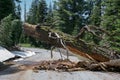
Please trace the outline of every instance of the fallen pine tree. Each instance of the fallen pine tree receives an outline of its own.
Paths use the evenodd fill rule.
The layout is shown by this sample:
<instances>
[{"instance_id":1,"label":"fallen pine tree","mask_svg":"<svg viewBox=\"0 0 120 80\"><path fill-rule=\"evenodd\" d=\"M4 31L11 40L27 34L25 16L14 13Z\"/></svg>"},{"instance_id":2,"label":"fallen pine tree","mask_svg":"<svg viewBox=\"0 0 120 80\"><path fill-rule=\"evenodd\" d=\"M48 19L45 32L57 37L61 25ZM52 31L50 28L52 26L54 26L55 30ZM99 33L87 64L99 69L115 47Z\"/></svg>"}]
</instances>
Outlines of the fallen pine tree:
<instances>
[{"instance_id":1,"label":"fallen pine tree","mask_svg":"<svg viewBox=\"0 0 120 80\"><path fill-rule=\"evenodd\" d=\"M112 59L116 59L119 58L119 55L115 55L117 54L115 51L108 48L104 46L100 46L93 44L88 43L81 39L80 40L81 33L85 30L89 31L89 32L98 37L101 38L100 36L96 35L94 31L92 30L87 26L83 27L78 35L75 37L68 34L66 34L62 32L52 29L48 26L42 26L34 25L26 23L24 23L24 26L23 24L25 34L32 37L44 42L48 44L50 44L57 47L63 48L74 53L87 58L93 61L97 61L102 62L108 61ZM97 29L103 32L105 32L105 31L101 29Z\"/></svg>"}]
</instances>

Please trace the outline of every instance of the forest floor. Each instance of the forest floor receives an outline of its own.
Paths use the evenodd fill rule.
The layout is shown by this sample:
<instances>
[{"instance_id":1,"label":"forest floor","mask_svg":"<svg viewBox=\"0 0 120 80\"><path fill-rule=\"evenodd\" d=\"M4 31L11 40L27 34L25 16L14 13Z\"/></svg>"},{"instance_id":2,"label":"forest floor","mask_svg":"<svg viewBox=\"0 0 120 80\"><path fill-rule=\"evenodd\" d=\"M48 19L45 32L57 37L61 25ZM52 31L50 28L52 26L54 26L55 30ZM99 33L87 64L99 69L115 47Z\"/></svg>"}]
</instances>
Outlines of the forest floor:
<instances>
[{"instance_id":1,"label":"forest floor","mask_svg":"<svg viewBox=\"0 0 120 80\"><path fill-rule=\"evenodd\" d=\"M26 58L23 60L15 62L12 62L13 65L6 69L2 71L0 71L0 80L120 80L120 75L119 73L109 72L93 71L86 70L76 71L67 72L65 71L61 71L45 70L33 69L33 67L37 65L42 61L48 61L59 60L61 58L59 52L55 52L54 50L53 54L54 54L52 59L51 60L50 54L50 50L41 49L37 48L21 48L26 51L27 50L32 51L36 53L37 54L28 58ZM73 62L77 62L81 60L86 60L86 59L81 57L81 59L79 56L79 58L73 55L70 55L69 59ZM63 55L64 58L66 58L65 52Z\"/></svg>"}]
</instances>

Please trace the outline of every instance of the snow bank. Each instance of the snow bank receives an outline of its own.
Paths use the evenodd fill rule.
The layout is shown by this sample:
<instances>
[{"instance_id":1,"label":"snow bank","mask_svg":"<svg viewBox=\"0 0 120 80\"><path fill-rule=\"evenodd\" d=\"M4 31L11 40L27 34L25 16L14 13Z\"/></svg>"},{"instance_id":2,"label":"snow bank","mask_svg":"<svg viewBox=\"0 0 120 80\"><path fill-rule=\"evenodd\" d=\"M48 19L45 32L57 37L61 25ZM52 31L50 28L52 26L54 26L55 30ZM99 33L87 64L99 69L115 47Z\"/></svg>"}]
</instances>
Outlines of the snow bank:
<instances>
[{"instance_id":1,"label":"snow bank","mask_svg":"<svg viewBox=\"0 0 120 80\"><path fill-rule=\"evenodd\" d=\"M0 46L0 62L2 62L11 58L15 57L15 55L10 52L6 49Z\"/></svg>"},{"instance_id":2,"label":"snow bank","mask_svg":"<svg viewBox=\"0 0 120 80\"><path fill-rule=\"evenodd\" d=\"M29 57L35 55L35 52L29 51L12 51L13 54L20 57L24 58Z\"/></svg>"}]
</instances>

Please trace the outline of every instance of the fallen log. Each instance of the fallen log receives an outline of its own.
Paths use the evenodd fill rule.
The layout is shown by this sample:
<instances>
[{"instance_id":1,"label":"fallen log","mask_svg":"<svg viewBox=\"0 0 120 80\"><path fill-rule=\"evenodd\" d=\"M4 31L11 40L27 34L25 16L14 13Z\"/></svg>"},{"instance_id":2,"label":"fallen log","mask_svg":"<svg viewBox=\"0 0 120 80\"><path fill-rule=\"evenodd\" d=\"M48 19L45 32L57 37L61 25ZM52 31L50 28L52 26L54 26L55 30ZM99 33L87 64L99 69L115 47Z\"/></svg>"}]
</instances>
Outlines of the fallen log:
<instances>
[{"instance_id":1,"label":"fallen log","mask_svg":"<svg viewBox=\"0 0 120 80\"><path fill-rule=\"evenodd\" d=\"M48 26L39 26L26 23L25 22L23 26L24 30L24 33L29 36L33 37L48 44L54 45L54 46L58 47L65 48L64 45L61 45L61 39L63 44L64 43L67 48L72 52L75 54L77 54L81 56L85 57L91 60L98 61L102 62L111 60L111 58L112 60L114 55L115 57L114 53L116 53L112 50L105 47L97 46L93 44L86 43L84 40L80 39L76 39L76 37L70 35L56 30L52 29Z\"/></svg>"},{"instance_id":2,"label":"fallen log","mask_svg":"<svg viewBox=\"0 0 120 80\"><path fill-rule=\"evenodd\" d=\"M97 70L104 71L115 71L120 72L120 59L115 59L117 60L112 60L105 62L100 62L98 63L86 61L81 61L76 64L77 67L85 68L87 70L92 70L99 71Z\"/></svg>"}]
</instances>

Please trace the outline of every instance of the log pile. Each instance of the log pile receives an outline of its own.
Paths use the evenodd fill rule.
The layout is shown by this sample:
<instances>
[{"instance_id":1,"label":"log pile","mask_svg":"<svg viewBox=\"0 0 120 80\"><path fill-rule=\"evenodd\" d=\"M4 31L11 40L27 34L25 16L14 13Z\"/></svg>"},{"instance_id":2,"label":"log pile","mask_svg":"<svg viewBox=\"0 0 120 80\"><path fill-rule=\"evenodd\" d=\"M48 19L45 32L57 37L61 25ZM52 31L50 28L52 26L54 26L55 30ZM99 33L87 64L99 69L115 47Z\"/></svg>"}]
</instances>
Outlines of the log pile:
<instances>
[{"instance_id":1,"label":"log pile","mask_svg":"<svg viewBox=\"0 0 120 80\"><path fill-rule=\"evenodd\" d=\"M69 60L60 60L59 58L59 60L45 61L41 61L38 66L33 67L33 70L48 70L61 71L75 71L86 70L83 68L79 68L81 67L76 66L76 63Z\"/></svg>"},{"instance_id":2,"label":"log pile","mask_svg":"<svg viewBox=\"0 0 120 80\"><path fill-rule=\"evenodd\" d=\"M107 62L101 62L99 63L87 61L80 61L76 63L77 62L73 62L69 60L54 60L52 61L43 61L39 62L39 65L33 67L34 72L35 71L40 70L46 70L61 71L65 71L69 72L74 71L81 71L85 70L98 71L113 71L120 72L120 60L114 60Z\"/></svg>"}]
</instances>

